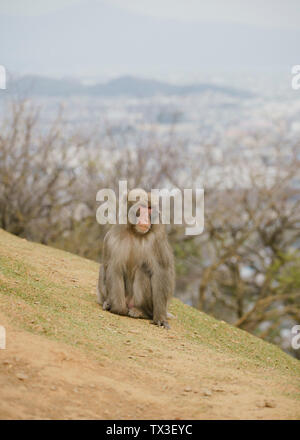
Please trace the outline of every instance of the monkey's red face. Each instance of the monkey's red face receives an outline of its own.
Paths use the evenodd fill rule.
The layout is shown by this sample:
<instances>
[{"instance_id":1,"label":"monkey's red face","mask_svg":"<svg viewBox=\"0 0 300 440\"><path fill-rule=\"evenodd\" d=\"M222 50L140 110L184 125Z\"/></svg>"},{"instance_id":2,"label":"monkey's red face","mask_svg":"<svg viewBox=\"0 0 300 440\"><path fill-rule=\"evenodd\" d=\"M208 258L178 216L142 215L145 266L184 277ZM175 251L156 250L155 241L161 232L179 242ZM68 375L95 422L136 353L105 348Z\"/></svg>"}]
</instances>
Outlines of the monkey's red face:
<instances>
[{"instance_id":1,"label":"monkey's red face","mask_svg":"<svg viewBox=\"0 0 300 440\"><path fill-rule=\"evenodd\" d=\"M151 207L142 205L139 208L139 212L138 221L135 227L138 233L145 234L150 230L151 226Z\"/></svg>"}]
</instances>

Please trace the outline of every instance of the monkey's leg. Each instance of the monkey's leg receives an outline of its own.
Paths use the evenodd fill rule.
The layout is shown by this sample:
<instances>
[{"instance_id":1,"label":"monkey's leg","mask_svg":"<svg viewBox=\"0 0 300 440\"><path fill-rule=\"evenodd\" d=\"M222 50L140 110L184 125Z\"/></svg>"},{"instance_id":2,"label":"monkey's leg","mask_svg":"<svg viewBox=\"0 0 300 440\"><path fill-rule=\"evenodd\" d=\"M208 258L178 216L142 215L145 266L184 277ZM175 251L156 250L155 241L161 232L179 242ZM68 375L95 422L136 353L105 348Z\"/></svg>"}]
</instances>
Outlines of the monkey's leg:
<instances>
[{"instance_id":1,"label":"monkey's leg","mask_svg":"<svg viewBox=\"0 0 300 440\"><path fill-rule=\"evenodd\" d=\"M170 286L172 286L172 281L168 275L168 271L160 267L156 267L153 273L151 280L152 288L153 312L153 323L159 326L162 326L169 330L170 327L167 318L168 313L167 311L168 303L170 296Z\"/></svg>"},{"instance_id":2,"label":"monkey's leg","mask_svg":"<svg viewBox=\"0 0 300 440\"><path fill-rule=\"evenodd\" d=\"M106 282L107 296L106 298L107 306L112 313L123 315L127 315L128 309L126 302L125 295L125 288L122 270L118 270L108 266L106 270Z\"/></svg>"},{"instance_id":3,"label":"monkey's leg","mask_svg":"<svg viewBox=\"0 0 300 440\"><path fill-rule=\"evenodd\" d=\"M151 318L153 305L152 304L151 285L150 276L141 269L137 269L134 279L133 286L133 295L130 303L128 315L134 318Z\"/></svg>"}]
</instances>

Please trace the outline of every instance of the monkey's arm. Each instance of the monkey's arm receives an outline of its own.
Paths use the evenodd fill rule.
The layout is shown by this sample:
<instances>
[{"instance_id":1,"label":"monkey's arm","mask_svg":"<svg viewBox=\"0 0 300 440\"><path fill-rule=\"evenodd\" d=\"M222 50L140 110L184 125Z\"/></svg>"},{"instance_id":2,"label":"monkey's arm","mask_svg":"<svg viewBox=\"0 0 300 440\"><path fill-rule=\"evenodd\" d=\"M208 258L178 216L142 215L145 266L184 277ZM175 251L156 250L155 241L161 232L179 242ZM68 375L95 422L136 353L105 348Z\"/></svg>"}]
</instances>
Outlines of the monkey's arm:
<instances>
[{"instance_id":1,"label":"monkey's arm","mask_svg":"<svg viewBox=\"0 0 300 440\"><path fill-rule=\"evenodd\" d=\"M168 302L172 294L170 286L172 285L172 278L168 270L161 268L156 268L152 276L151 282L152 286L153 313L153 323L159 326L164 326L165 328L169 328L167 312Z\"/></svg>"},{"instance_id":2,"label":"monkey's arm","mask_svg":"<svg viewBox=\"0 0 300 440\"><path fill-rule=\"evenodd\" d=\"M165 235L162 235L158 241L157 239L155 245L156 257L155 266L153 271L151 280L152 288L153 314L153 320L154 324L161 325L166 328L170 328L167 320L168 316L168 303L174 293L175 283L175 274L173 253Z\"/></svg>"},{"instance_id":3,"label":"monkey's arm","mask_svg":"<svg viewBox=\"0 0 300 440\"><path fill-rule=\"evenodd\" d=\"M104 281L103 281L106 298L103 304L103 308L117 314L127 315L128 309L126 302L125 293L125 287L122 268L119 263L117 258L113 251L114 249L112 244L111 235L112 234L108 233L104 241L103 264Z\"/></svg>"},{"instance_id":4,"label":"monkey's arm","mask_svg":"<svg viewBox=\"0 0 300 440\"><path fill-rule=\"evenodd\" d=\"M158 257L153 272L151 280L152 288L153 312L153 321L155 324L164 326L166 328L170 328L167 320L168 316L167 307L168 307L168 303L173 294L175 285L175 276L173 255L170 246L166 240L161 240L157 245L157 253Z\"/></svg>"}]
</instances>

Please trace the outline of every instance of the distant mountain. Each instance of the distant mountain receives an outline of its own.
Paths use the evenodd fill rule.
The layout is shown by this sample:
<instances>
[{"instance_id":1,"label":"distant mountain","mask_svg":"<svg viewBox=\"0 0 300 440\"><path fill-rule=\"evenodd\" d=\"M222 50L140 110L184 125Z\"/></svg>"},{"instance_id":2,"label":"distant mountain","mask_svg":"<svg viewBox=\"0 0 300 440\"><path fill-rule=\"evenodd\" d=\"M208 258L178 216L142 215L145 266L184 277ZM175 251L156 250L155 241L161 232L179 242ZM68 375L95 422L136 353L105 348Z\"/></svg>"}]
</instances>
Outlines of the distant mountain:
<instances>
[{"instance_id":1,"label":"distant mountain","mask_svg":"<svg viewBox=\"0 0 300 440\"><path fill-rule=\"evenodd\" d=\"M56 79L45 77L33 75L27 75L13 81L8 81L7 91L16 91L21 94L31 95L52 96L68 96L73 95L80 94L84 93L85 88L80 82L73 79Z\"/></svg>"},{"instance_id":2,"label":"distant mountain","mask_svg":"<svg viewBox=\"0 0 300 440\"><path fill-rule=\"evenodd\" d=\"M112 97L120 96L143 97L149 97L159 95L169 96L176 95L201 94L208 91L216 92L232 96L247 98L253 95L247 91L228 87L205 83L186 85L175 85L151 79L143 79L130 76L123 76L109 81L105 84L101 83L94 85L84 85L78 81L66 78L60 79L54 79L40 76L28 75L8 83L8 90L17 91L22 94L45 96L71 96L78 95Z\"/></svg>"}]
</instances>

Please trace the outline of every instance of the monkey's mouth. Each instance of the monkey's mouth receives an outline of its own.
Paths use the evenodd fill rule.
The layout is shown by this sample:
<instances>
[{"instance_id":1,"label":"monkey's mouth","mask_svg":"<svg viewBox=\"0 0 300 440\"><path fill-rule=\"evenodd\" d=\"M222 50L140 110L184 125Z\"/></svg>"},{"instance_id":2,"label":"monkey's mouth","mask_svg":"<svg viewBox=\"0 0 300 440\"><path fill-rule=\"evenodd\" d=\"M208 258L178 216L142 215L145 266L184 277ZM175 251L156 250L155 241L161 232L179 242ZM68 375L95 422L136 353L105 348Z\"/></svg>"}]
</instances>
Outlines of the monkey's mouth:
<instances>
[{"instance_id":1,"label":"monkey's mouth","mask_svg":"<svg viewBox=\"0 0 300 440\"><path fill-rule=\"evenodd\" d=\"M150 229L151 227L151 223L146 224L142 224L138 223L136 226L137 231L142 234L146 234Z\"/></svg>"}]
</instances>

